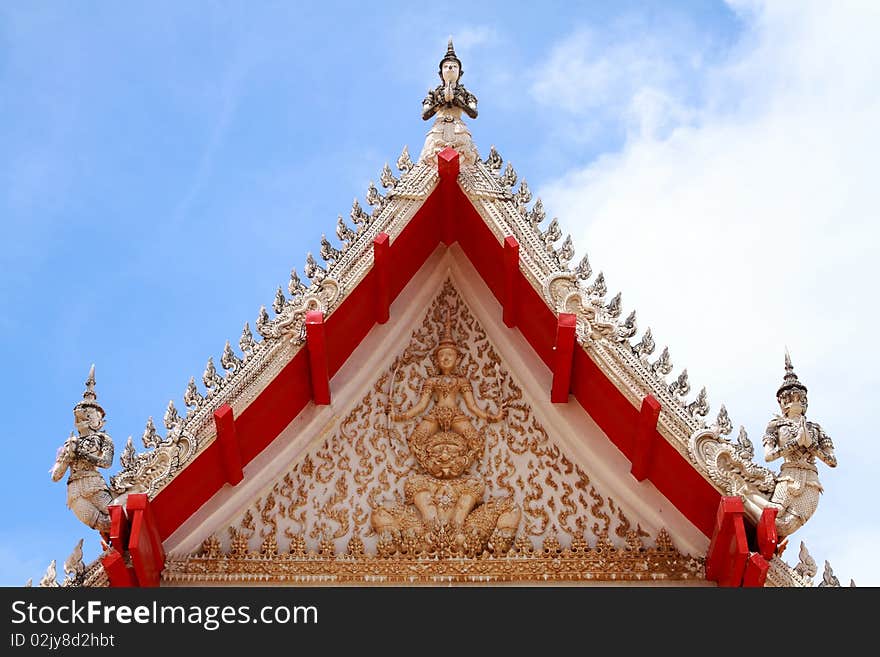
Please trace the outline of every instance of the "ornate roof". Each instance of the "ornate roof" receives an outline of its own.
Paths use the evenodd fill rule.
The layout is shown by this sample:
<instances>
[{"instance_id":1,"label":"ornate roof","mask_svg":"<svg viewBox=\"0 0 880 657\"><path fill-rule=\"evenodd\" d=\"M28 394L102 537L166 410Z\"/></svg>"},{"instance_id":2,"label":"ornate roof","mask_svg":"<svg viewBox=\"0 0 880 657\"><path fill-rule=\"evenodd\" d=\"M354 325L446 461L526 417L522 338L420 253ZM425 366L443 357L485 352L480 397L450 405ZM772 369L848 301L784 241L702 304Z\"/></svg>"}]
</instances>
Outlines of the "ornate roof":
<instances>
[{"instance_id":1,"label":"ornate roof","mask_svg":"<svg viewBox=\"0 0 880 657\"><path fill-rule=\"evenodd\" d=\"M527 183L492 145L485 158L465 156L477 152L465 130L454 137L465 145L463 158L447 148L437 156L439 133L433 128L419 161L414 163L405 146L396 163L396 176L387 162L379 175L379 186L370 182L363 205L355 198L347 218L337 217L334 240L322 234L319 258L308 252L301 275L293 268L286 289L280 285L269 307L261 305L253 325L246 323L235 347L228 340L217 362L210 355L199 383L193 376L183 388L183 414L169 401L162 437L151 417L141 438L146 451L138 452L130 438L120 456L121 470L110 479L112 496L140 493L157 503L159 531L165 539L227 481L218 471L216 412L228 404L242 433L242 466L256 457L308 403L307 316L318 310L328 327L328 373L331 378L374 324L375 242L384 234L396 252L389 292L395 297L438 244L458 242L492 293L503 302L509 292L518 298L519 320L513 323L552 370L555 326L562 315L574 317L576 345L571 393L623 453L633 461L638 448L633 437L649 397L660 403L652 459L643 474L706 536L711 536L720 497L732 495L767 502L777 480L773 472L753 462L754 448L742 428L735 442L728 438L734 427L723 404L712 418L706 389L693 390L684 367L675 374L669 348L658 349L650 327L639 333L635 311L625 311L621 293L610 294L603 272L594 272L586 255L575 264L573 238L563 235L557 218L549 219L541 199L534 199ZM518 250L516 268L525 284L506 293L501 261L511 237ZM774 556L767 576L773 584L804 585L804 578ZM459 85L455 90L476 116L476 98ZM426 109L444 92L442 84L425 99ZM288 400L267 414L270 400ZM436 126L459 121L438 115ZM648 427L651 441L656 429Z\"/></svg>"}]
</instances>

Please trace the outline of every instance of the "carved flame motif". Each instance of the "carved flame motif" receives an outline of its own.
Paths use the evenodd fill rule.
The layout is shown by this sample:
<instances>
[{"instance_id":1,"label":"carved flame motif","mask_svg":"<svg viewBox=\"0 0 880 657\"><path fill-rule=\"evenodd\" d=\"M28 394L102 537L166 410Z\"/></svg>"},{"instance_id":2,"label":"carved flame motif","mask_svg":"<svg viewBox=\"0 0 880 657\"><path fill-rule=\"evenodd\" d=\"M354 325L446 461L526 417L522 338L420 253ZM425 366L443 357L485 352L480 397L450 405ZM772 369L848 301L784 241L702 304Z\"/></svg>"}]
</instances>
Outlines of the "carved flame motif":
<instances>
[{"instance_id":1,"label":"carved flame motif","mask_svg":"<svg viewBox=\"0 0 880 657\"><path fill-rule=\"evenodd\" d=\"M628 560L647 558L649 548L639 547L647 533L630 521L624 509L595 489L588 475L561 452L534 416L522 393L479 324L448 280L418 327L393 362L342 420L325 428L325 437L226 529L210 539L209 553L188 557L195 569L231 566L220 561L278 553L280 559L309 560L322 553L336 559L408 562L433 554L432 558L486 556L487 552L502 560L515 555L544 555L544 546L555 545L566 554L586 555L594 549L626 551ZM390 415L415 407L428 380L442 376L433 357L451 307L451 330L461 350L456 374L471 383L476 405L497 422L470 416L478 443L470 467L445 478L430 474L417 461L409 445L423 415L395 422ZM432 482L433 503L439 507L467 491L478 498L466 520L479 529L480 542L458 543L449 523L426 523L414 503L414 490L427 481ZM656 545L678 565L665 569L676 577L700 577L701 561L681 555L670 545ZM398 532L393 540L376 531L375 516L385 510L397 524ZM498 549L490 550L486 541L500 525L511 530ZM180 562L175 568L183 579L189 567ZM624 567L610 560L608 568Z\"/></svg>"}]
</instances>

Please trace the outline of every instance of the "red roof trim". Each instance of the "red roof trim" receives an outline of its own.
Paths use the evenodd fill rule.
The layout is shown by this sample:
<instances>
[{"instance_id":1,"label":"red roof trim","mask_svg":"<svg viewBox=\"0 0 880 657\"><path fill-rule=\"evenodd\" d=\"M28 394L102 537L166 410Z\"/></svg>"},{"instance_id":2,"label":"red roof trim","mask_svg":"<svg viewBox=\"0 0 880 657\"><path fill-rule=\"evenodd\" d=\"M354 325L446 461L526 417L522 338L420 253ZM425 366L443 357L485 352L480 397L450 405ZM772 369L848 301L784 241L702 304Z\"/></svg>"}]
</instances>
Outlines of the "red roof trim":
<instances>
[{"instance_id":1,"label":"red roof trim","mask_svg":"<svg viewBox=\"0 0 880 657\"><path fill-rule=\"evenodd\" d=\"M451 227L459 244L487 286L502 305L511 281L505 269L504 249L454 179L443 179L389 247L388 295L391 303L441 242ZM281 433L312 399L307 349L302 349L234 422L240 444L242 465L246 465ZM604 374L581 347L575 348L571 382L572 395L624 455L632 461L634 454L634 437L640 413ZM708 537L712 535L715 514L721 495L656 431L650 479L660 492ZM165 539L226 484L218 443L212 443L152 500L161 536ZM331 380L381 316L377 303L378 275L373 269L326 320L326 341L328 368ZM517 303L517 327L544 363L552 369L557 317L519 270L513 282Z\"/></svg>"}]
</instances>

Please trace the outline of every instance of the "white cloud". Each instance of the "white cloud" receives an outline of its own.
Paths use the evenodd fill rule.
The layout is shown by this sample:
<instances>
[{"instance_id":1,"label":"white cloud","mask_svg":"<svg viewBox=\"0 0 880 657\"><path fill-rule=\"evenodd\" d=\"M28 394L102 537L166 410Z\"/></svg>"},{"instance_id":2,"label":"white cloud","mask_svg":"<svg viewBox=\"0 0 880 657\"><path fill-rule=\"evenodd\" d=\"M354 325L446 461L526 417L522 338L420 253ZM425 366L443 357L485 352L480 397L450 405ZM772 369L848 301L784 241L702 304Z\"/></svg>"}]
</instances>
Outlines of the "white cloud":
<instances>
[{"instance_id":1,"label":"white cloud","mask_svg":"<svg viewBox=\"0 0 880 657\"><path fill-rule=\"evenodd\" d=\"M461 27L451 35L453 39L456 52L463 51L467 51L479 46L493 45L499 41L499 35L497 31L494 27L482 25L467 25Z\"/></svg>"},{"instance_id":2,"label":"white cloud","mask_svg":"<svg viewBox=\"0 0 880 657\"><path fill-rule=\"evenodd\" d=\"M824 425L837 444L840 466L836 472L819 465L827 493L804 533L832 533L836 537L815 560L829 559L841 581L879 585L880 578L861 556L864 571L838 569L835 559L856 568L846 531L860 536L878 526L869 484L879 462L873 428L880 357L874 343L880 312L876 307L880 190L877 180L877 155L880 151L880 80L875 62L880 61L880 4L738 2L734 7L744 24L742 36L723 62L710 67L668 72L661 66L648 77L638 65L610 66L602 62L626 61L634 48L618 44L605 51L577 50L580 34L552 54L541 72L548 79L531 90L539 102L555 96L567 113L589 93L618 108L628 136L622 149L546 185L540 191L547 208L573 232L576 246L589 251L595 268L605 270L611 292L621 289L629 306L638 309L641 327L651 325L660 346L667 340L676 366L687 366L696 391L705 382L715 411L725 401L734 419L746 425L756 442L775 405L774 392L781 380L783 347L790 346L797 371L810 389L810 416ZM661 34L638 39L663 46ZM666 61L687 69L685 56ZM676 82L685 74L692 76L688 85Z\"/></svg>"},{"instance_id":3,"label":"white cloud","mask_svg":"<svg viewBox=\"0 0 880 657\"><path fill-rule=\"evenodd\" d=\"M689 110L678 100L677 95L686 96L692 73L702 68L703 61L697 44L702 41L686 24L666 25L668 33L661 35L649 32L636 19L618 22L600 32L588 27L580 28L553 48L547 60L531 72L531 93L534 99L547 108L579 119L576 131L570 136L581 141L592 136L603 126L623 115L631 118L630 125L650 134L661 132L674 117L679 123L689 120Z\"/></svg>"}]
</instances>

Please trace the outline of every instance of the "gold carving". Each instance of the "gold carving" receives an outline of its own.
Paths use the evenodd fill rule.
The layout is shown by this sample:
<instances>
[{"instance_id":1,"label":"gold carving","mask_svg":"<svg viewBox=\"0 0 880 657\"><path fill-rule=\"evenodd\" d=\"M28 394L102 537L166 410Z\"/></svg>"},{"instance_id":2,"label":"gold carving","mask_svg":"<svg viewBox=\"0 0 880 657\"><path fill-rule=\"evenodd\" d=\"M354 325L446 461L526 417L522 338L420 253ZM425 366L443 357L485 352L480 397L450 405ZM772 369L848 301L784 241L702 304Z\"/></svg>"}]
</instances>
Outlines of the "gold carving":
<instances>
[{"instance_id":1,"label":"gold carving","mask_svg":"<svg viewBox=\"0 0 880 657\"><path fill-rule=\"evenodd\" d=\"M270 573L272 581L317 581L324 576L339 581L369 581L372 576L406 582L410 572L417 581L433 581L433 577L472 582L471 575L506 581L543 581L542 573L549 572L543 543L558 541L564 563L553 567L554 579L624 578L628 571L640 577L691 578L703 576L680 565L687 559L669 545L658 552L667 562L628 548L647 535L630 517L629 512L596 488L587 473L560 450L537 418L484 331L448 280L409 340L361 398L324 432L313 446L213 539L213 551L197 557L171 559L167 573L177 581L194 581L230 572L231 581L256 581L258 572ZM438 336L454 337L459 349L454 370L445 375L435 357ZM500 544L491 541L496 528L515 529ZM408 541L396 540L382 535L385 528L397 528ZM393 421L388 413L392 409L399 414L411 413L411 420ZM427 390L432 397L424 408L414 411ZM455 400L438 404L435 396L444 394ZM441 523L424 523L434 513ZM448 520L465 518L461 528ZM468 387L473 400L470 406L465 399Z\"/></svg>"},{"instance_id":2,"label":"gold carving","mask_svg":"<svg viewBox=\"0 0 880 657\"><path fill-rule=\"evenodd\" d=\"M421 380L418 401L405 412L388 411L393 421L404 421L422 416L406 442L425 474L417 473L406 478L404 485L405 503L386 504L374 509L371 518L372 527L379 536L379 553L387 557L396 552L409 555L476 556L485 552L505 554L512 546L522 513L511 497L494 498L482 503L487 487L482 477L465 474L485 450L485 438L459 406L459 398L463 401L467 410L486 422L498 422L504 412L489 413L481 409L475 398L471 380L456 371L462 357L452 331L452 307L447 307L444 332L433 353L434 363L439 373Z\"/></svg>"},{"instance_id":3,"label":"gold carving","mask_svg":"<svg viewBox=\"0 0 880 657\"><path fill-rule=\"evenodd\" d=\"M645 547L634 532L625 546L615 547L605 535L592 547L581 536L572 539L569 547L562 547L555 533L547 536L538 551L527 538L519 536L508 554L497 556L486 553L476 558L453 558L439 559L427 556L398 555L388 558L365 553L363 540L357 536L352 538L345 553L334 557L326 551L305 552L301 550L271 557L256 552L216 556L211 538L196 555L166 560L163 582L188 584L202 582L277 584L340 584L345 583L422 584L519 582L660 581L683 582L705 580L704 559L681 554L673 545L668 533L661 529L654 547Z\"/></svg>"}]
</instances>

